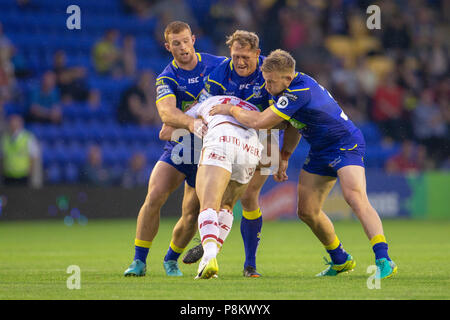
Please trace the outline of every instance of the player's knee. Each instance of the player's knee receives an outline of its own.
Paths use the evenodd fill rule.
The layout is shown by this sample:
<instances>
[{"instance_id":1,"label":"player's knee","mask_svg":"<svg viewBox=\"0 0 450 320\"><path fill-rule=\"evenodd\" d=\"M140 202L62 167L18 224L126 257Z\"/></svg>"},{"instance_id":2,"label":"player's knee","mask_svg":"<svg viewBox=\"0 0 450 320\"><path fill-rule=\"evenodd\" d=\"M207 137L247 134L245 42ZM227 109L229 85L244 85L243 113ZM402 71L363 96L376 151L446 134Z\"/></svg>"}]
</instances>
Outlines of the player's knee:
<instances>
[{"instance_id":1,"label":"player's knee","mask_svg":"<svg viewBox=\"0 0 450 320\"><path fill-rule=\"evenodd\" d=\"M317 216L320 211L320 208L316 208L312 206L306 202L302 201L299 201L297 210L297 214L300 220L307 222L312 220Z\"/></svg>"},{"instance_id":2,"label":"player's knee","mask_svg":"<svg viewBox=\"0 0 450 320\"><path fill-rule=\"evenodd\" d=\"M183 223L188 227L195 227L197 226L198 216L199 209L195 210L193 210L183 211Z\"/></svg>"},{"instance_id":3,"label":"player's knee","mask_svg":"<svg viewBox=\"0 0 450 320\"><path fill-rule=\"evenodd\" d=\"M361 211L361 209L370 205L367 198L362 191L358 190L348 190L343 192L343 195L345 200L355 213Z\"/></svg>"},{"instance_id":4,"label":"player's knee","mask_svg":"<svg viewBox=\"0 0 450 320\"><path fill-rule=\"evenodd\" d=\"M258 195L259 197L259 191L251 190L246 190L251 192L245 192L243 196L242 196L240 200L243 208L245 209L252 208L258 208L259 206Z\"/></svg>"},{"instance_id":5,"label":"player's knee","mask_svg":"<svg viewBox=\"0 0 450 320\"><path fill-rule=\"evenodd\" d=\"M154 188L150 189L146 197L143 205L145 209L150 210L153 206L153 208L157 208L158 210L163 206L167 199L169 195L169 193L164 191L157 188Z\"/></svg>"}]
</instances>

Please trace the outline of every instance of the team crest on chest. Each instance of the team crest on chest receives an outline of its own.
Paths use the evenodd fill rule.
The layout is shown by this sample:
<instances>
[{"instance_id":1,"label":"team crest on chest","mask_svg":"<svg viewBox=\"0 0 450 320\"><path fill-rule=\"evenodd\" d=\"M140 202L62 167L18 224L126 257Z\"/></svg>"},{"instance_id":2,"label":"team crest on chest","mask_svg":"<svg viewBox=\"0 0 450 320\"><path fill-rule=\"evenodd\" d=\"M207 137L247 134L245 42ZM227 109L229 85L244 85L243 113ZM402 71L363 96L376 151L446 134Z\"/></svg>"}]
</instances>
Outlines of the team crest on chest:
<instances>
[{"instance_id":1,"label":"team crest on chest","mask_svg":"<svg viewBox=\"0 0 450 320\"><path fill-rule=\"evenodd\" d=\"M261 96L261 87L257 85L256 84L253 88L253 94L255 98L260 98Z\"/></svg>"}]
</instances>

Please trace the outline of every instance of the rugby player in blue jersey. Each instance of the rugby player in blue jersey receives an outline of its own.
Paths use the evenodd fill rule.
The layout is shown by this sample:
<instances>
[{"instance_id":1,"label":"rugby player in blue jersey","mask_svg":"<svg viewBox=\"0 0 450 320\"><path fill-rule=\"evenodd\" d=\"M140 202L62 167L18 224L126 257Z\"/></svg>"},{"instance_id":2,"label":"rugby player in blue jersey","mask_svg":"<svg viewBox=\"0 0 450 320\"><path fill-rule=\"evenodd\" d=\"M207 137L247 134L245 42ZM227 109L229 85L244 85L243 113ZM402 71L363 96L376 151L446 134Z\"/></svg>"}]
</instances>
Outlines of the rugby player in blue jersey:
<instances>
[{"instance_id":1,"label":"rugby player in blue jersey","mask_svg":"<svg viewBox=\"0 0 450 320\"><path fill-rule=\"evenodd\" d=\"M265 57L260 55L259 38L255 33L237 29L231 36L227 37L227 44L230 49L230 57L223 62L209 74L205 83L205 90L201 95L200 100L207 96L226 95L238 97L255 105L262 111L270 106L270 96L265 87L266 84L260 69ZM259 243L262 226L262 215L259 204L259 195L268 175L262 175L258 167L246 191L240 200L243 208L241 223L241 232L245 249L245 258L243 276L248 277L258 277L262 276L256 270L256 254ZM198 245L187 252L183 260L186 264L198 261L203 255L202 245Z\"/></svg>"},{"instance_id":2,"label":"rugby player in blue jersey","mask_svg":"<svg viewBox=\"0 0 450 320\"><path fill-rule=\"evenodd\" d=\"M328 91L306 74L295 72L295 61L287 51L275 50L265 60L262 66L262 70L267 89L276 102L262 113L243 110L237 106L223 105L214 106L210 114L230 114L245 126L257 129L269 129L285 120L291 124L284 136L279 170L274 177L278 182L287 180L286 171L289 157L297 146L302 135L312 147L299 176L298 189L298 217L306 223L324 246L331 259L326 269L316 276L335 276L340 273L352 270L356 264L352 256L345 251L336 234L332 222L322 210L323 203L339 177L344 198L360 221L374 251L377 270L376 277L382 279L390 277L397 272L397 267L388 254L388 246L384 235L382 223L378 214L369 202L366 190L366 183L364 163L365 142L361 132L346 115Z\"/></svg>"},{"instance_id":3,"label":"rugby player in blue jersey","mask_svg":"<svg viewBox=\"0 0 450 320\"><path fill-rule=\"evenodd\" d=\"M197 227L197 220L199 209L199 202L195 190L195 180L197 169L197 162L194 158L194 150L191 150L191 161L187 163L176 164L172 159L171 155L176 142L167 142L162 155L152 171L149 182L147 195L138 215L135 242L135 255L132 263L124 273L125 276L144 276L146 272L146 262L148 253L159 227L160 210L167 200L170 194L178 188L183 181L185 181L182 215L174 228L170 245L163 264L167 275L172 276L181 276L182 274L178 267L178 258L195 234ZM156 88L157 92L156 106L163 123L174 127L187 129L192 133L198 129L200 136L206 127L201 125L196 126L194 119L183 112L196 101L204 85L204 78L218 65L223 61L225 57L219 57L203 53L197 53L194 48L195 38L188 24L176 20L167 26L164 33L166 49L173 55L173 60L157 78ZM191 133L191 142L194 138Z\"/></svg>"}]
</instances>

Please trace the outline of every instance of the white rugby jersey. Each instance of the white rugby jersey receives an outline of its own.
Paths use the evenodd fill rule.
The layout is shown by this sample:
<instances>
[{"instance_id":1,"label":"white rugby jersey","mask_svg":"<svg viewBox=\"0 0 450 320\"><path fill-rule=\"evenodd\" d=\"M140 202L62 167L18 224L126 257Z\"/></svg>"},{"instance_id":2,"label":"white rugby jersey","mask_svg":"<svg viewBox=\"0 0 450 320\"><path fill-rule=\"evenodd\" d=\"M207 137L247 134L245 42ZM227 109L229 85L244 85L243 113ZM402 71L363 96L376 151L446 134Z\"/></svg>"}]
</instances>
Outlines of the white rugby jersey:
<instances>
[{"instance_id":1,"label":"white rugby jersey","mask_svg":"<svg viewBox=\"0 0 450 320\"><path fill-rule=\"evenodd\" d=\"M237 97L231 96L212 96L203 101L196 104L191 107L186 113L188 115L195 118L203 118L208 124L208 130L219 124L225 122L230 122L239 125L248 129L249 128L238 122L234 117L227 115L218 115L210 116L209 113L213 106L220 104L231 104L242 108L246 110L255 111L261 112L256 106L248 102Z\"/></svg>"}]
</instances>

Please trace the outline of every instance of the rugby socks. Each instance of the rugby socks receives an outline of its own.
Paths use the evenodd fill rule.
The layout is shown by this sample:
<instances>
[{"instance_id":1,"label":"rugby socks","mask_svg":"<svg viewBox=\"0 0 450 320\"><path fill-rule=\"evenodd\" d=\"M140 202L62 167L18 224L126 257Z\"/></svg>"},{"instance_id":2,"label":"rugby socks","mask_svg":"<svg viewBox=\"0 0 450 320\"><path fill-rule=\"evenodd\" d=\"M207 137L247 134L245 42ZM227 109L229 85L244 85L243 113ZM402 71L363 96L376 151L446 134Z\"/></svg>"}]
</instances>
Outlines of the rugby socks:
<instances>
[{"instance_id":1,"label":"rugby socks","mask_svg":"<svg viewBox=\"0 0 450 320\"><path fill-rule=\"evenodd\" d=\"M179 257L183 252L185 248L183 248L177 247L171 240L166 256L164 257L164 261L174 260L177 261Z\"/></svg>"},{"instance_id":2,"label":"rugby socks","mask_svg":"<svg viewBox=\"0 0 450 320\"><path fill-rule=\"evenodd\" d=\"M325 246L326 251L328 252L330 256L333 263L336 264L342 264L346 262L348 255L348 254L343 248L342 244L338 238L337 235L335 239L331 244Z\"/></svg>"},{"instance_id":3,"label":"rugby socks","mask_svg":"<svg viewBox=\"0 0 450 320\"><path fill-rule=\"evenodd\" d=\"M231 230L232 225L234 217L233 212L226 209L221 209L218 215L219 231L218 244L219 250L222 248L223 244Z\"/></svg>"},{"instance_id":4,"label":"rugby socks","mask_svg":"<svg viewBox=\"0 0 450 320\"><path fill-rule=\"evenodd\" d=\"M216 257L218 249L219 228L218 221L218 215L216 211L212 209L208 208L200 212L198 219L198 226L202 245L204 250L203 259L208 260Z\"/></svg>"},{"instance_id":5,"label":"rugby socks","mask_svg":"<svg viewBox=\"0 0 450 320\"><path fill-rule=\"evenodd\" d=\"M262 214L260 208L256 210L252 211L247 211L243 210L243 216L241 220L240 229L244 244L245 252L245 257L244 267L251 266L256 269L256 254L260 239L261 232L263 220L262 219Z\"/></svg>"},{"instance_id":6,"label":"rugby socks","mask_svg":"<svg viewBox=\"0 0 450 320\"><path fill-rule=\"evenodd\" d=\"M139 260L144 263L146 263L147 256L150 248L152 244L152 242L143 240L135 239L135 253L134 260Z\"/></svg>"},{"instance_id":7,"label":"rugby socks","mask_svg":"<svg viewBox=\"0 0 450 320\"><path fill-rule=\"evenodd\" d=\"M391 260L388 254L388 245L386 241L385 236L381 234L374 236L370 241L373 250L375 254L375 259L377 260L378 259L385 258L389 261L392 261Z\"/></svg>"}]
</instances>

